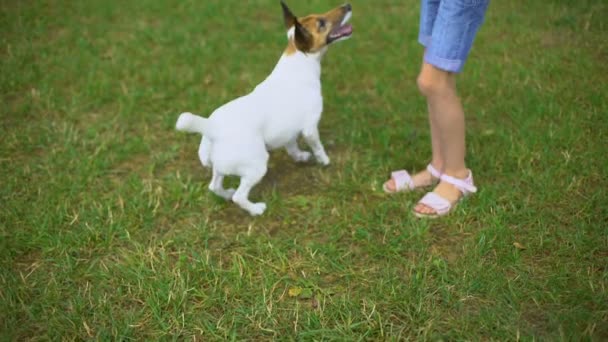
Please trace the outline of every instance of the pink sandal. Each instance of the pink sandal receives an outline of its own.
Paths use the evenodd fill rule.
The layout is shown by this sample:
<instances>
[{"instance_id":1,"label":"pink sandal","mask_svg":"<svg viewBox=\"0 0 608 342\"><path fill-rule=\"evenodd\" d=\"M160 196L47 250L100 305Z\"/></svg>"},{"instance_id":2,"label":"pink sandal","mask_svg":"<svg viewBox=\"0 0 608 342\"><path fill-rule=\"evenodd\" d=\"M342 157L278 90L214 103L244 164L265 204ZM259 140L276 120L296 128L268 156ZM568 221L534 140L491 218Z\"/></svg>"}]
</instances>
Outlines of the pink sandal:
<instances>
[{"instance_id":1,"label":"pink sandal","mask_svg":"<svg viewBox=\"0 0 608 342\"><path fill-rule=\"evenodd\" d=\"M415 185L412 178L409 173L405 170L399 170L391 173L391 178L394 182L395 186L395 190L390 190L387 186L388 181L383 184L383 188L384 192L391 194L404 191L410 191L420 187ZM440 172L434 168L431 164L427 164L426 170L430 173L433 178L439 179L441 176Z\"/></svg>"},{"instance_id":2,"label":"pink sandal","mask_svg":"<svg viewBox=\"0 0 608 342\"><path fill-rule=\"evenodd\" d=\"M421 218L437 218L446 215L454 208L456 203L452 204L448 200L433 192L428 192L418 203L423 204L435 211L433 214L428 214L420 213L414 210L414 216ZM446 175L440 175L440 180L453 185L463 194L458 201L474 192L478 191L473 182L473 176L471 171L469 171L469 176L465 179L459 179Z\"/></svg>"}]
</instances>

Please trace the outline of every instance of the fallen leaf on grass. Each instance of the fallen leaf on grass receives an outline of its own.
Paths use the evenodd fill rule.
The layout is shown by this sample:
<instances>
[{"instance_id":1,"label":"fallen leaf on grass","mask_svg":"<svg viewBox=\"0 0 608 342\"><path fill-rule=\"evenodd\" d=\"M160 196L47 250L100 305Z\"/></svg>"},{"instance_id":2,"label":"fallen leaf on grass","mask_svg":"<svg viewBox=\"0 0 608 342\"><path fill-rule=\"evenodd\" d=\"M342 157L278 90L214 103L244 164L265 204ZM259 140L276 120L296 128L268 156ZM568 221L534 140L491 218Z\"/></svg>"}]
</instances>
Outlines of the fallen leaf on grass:
<instances>
[{"instance_id":1,"label":"fallen leaf on grass","mask_svg":"<svg viewBox=\"0 0 608 342\"><path fill-rule=\"evenodd\" d=\"M513 245L516 248L520 250L524 250L527 248L518 242L514 242Z\"/></svg>"},{"instance_id":2,"label":"fallen leaf on grass","mask_svg":"<svg viewBox=\"0 0 608 342\"><path fill-rule=\"evenodd\" d=\"M290 297L297 297L301 299L308 299L313 297L313 290L310 288L305 288L297 287L298 286L289 288L288 293Z\"/></svg>"},{"instance_id":3,"label":"fallen leaf on grass","mask_svg":"<svg viewBox=\"0 0 608 342\"><path fill-rule=\"evenodd\" d=\"M289 297L295 297L299 296L302 292L302 288L298 287L293 287L288 290Z\"/></svg>"}]
</instances>

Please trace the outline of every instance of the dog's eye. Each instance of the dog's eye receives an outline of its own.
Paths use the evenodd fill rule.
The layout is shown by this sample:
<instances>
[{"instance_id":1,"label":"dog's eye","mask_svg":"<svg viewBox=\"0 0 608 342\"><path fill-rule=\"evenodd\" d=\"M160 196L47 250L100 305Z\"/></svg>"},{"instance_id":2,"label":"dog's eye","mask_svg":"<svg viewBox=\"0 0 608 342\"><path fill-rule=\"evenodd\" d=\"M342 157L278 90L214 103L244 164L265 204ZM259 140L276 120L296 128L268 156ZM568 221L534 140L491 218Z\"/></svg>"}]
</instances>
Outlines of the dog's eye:
<instances>
[{"instance_id":1,"label":"dog's eye","mask_svg":"<svg viewBox=\"0 0 608 342\"><path fill-rule=\"evenodd\" d=\"M318 26L320 30L325 29L326 25L326 20L324 19L318 19Z\"/></svg>"}]
</instances>

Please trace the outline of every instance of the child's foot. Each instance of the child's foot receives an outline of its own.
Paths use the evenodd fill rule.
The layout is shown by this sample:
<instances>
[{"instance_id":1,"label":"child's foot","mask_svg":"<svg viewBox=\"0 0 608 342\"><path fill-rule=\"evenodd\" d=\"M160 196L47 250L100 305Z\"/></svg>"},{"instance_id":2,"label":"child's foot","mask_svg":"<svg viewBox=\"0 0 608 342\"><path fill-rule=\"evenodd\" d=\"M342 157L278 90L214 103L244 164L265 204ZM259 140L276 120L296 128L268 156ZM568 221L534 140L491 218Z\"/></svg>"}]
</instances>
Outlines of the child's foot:
<instances>
[{"instance_id":1,"label":"child's foot","mask_svg":"<svg viewBox=\"0 0 608 342\"><path fill-rule=\"evenodd\" d=\"M384 183L383 188L385 192L392 193L403 191L411 190L422 187L430 186L436 183L441 175L430 163L426 169L411 176L406 171L402 170L393 172L390 179Z\"/></svg>"},{"instance_id":2,"label":"child's foot","mask_svg":"<svg viewBox=\"0 0 608 342\"><path fill-rule=\"evenodd\" d=\"M427 193L418 204L414 207L414 214L419 217L435 217L442 216L450 212L454 205L464 196L476 192L476 188L473 183L472 173L467 169L468 174L463 178L457 178L442 174L440 182L431 193Z\"/></svg>"}]
</instances>

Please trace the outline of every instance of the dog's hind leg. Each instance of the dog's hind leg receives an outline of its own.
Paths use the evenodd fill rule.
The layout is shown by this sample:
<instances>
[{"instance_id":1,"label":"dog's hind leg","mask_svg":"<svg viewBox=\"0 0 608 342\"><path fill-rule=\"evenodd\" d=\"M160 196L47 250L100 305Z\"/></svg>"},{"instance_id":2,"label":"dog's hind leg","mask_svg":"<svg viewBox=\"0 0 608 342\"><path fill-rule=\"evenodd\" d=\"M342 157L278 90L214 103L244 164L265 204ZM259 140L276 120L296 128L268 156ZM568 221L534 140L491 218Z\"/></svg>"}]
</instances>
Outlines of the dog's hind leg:
<instances>
[{"instance_id":1,"label":"dog's hind leg","mask_svg":"<svg viewBox=\"0 0 608 342\"><path fill-rule=\"evenodd\" d=\"M254 168L248 170L247 173L241 176L239 187L237 189L232 198L232 201L248 212L253 216L261 215L266 210L266 204L262 202L256 203L250 202L248 198L250 190L262 179L266 172L266 166L262 164L262 166Z\"/></svg>"},{"instance_id":2,"label":"dog's hind leg","mask_svg":"<svg viewBox=\"0 0 608 342\"><path fill-rule=\"evenodd\" d=\"M288 154L294 161L299 162L305 162L309 161L311 157L311 153L300 149L297 142L297 138L294 138L293 140L288 143L285 147Z\"/></svg>"},{"instance_id":3,"label":"dog's hind leg","mask_svg":"<svg viewBox=\"0 0 608 342\"><path fill-rule=\"evenodd\" d=\"M207 167L211 167L211 161L210 157L211 149L211 141L205 136L203 136L198 152L199 158L203 166Z\"/></svg>"},{"instance_id":4,"label":"dog's hind leg","mask_svg":"<svg viewBox=\"0 0 608 342\"><path fill-rule=\"evenodd\" d=\"M318 129L316 125L303 130L303 136L306 142L311 148L316 159L320 164L325 165L329 165L330 161L329 157L328 157L320 140Z\"/></svg>"},{"instance_id":5,"label":"dog's hind leg","mask_svg":"<svg viewBox=\"0 0 608 342\"><path fill-rule=\"evenodd\" d=\"M213 173L211 182L209 185L209 190L221 197L227 200L231 200L235 192L235 189L223 189L223 183L224 175L215 169L213 169Z\"/></svg>"}]
</instances>

